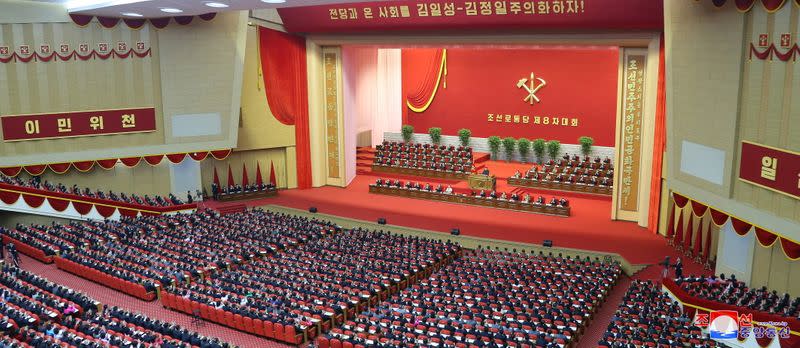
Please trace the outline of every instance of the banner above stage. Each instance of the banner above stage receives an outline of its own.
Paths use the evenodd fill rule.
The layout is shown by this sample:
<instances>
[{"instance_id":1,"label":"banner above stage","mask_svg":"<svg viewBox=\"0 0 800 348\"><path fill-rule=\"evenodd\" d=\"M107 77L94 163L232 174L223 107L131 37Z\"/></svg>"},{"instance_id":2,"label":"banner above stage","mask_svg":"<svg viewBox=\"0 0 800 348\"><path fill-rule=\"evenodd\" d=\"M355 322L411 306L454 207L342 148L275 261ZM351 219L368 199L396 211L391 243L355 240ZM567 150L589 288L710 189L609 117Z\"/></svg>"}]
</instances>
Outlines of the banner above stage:
<instances>
[{"instance_id":1,"label":"banner above stage","mask_svg":"<svg viewBox=\"0 0 800 348\"><path fill-rule=\"evenodd\" d=\"M283 8L277 9L288 32L317 33L367 32L379 30L426 30L453 29L470 30L519 29L628 30L632 29L661 31L663 27L663 2L655 0L540 0L518 1L449 1L404 0L388 2L371 2Z\"/></svg>"},{"instance_id":2,"label":"banner above stage","mask_svg":"<svg viewBox=\"0 0 800 348\"><path fill-rule=\"evenodd\" d=\"M403 123L413 125L418 132L424 133L431 127L440 127L444 135L456 135L461 128L470 129L474 137L494 136L535 139L557 140L567 144L575 144L581 136L593 136L595 145L613 147L615 143L619 57L619 49L615 47L573 48L534 47L508 48L456 48L440 49L418 48L402 50L402 83L404 102Z\"/></svg>"}]
</instances>

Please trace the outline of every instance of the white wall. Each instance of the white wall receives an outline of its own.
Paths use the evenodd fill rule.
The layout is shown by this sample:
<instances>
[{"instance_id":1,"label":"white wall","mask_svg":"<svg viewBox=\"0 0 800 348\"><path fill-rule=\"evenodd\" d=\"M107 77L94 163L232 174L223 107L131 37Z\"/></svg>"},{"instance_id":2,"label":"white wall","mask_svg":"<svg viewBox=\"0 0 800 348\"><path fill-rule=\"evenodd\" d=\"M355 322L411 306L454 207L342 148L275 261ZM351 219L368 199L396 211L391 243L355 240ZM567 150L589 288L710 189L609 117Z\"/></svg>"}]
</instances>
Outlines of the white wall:
<instances>
[{"instance_id":1,"label":"white wall","mask_svg":"<svg viewBox=\"0 0 800 348\"><path fill-rule=\"evenodd\" d=\"M756 241L754 232L749 233L745 236L739 236L733 228L730 218L720 229L715 273L719 274L723 273L727 275L731 274L735 274L737 279L748 283L751 279L754 249Z\"/></svg>"}]
</instances>

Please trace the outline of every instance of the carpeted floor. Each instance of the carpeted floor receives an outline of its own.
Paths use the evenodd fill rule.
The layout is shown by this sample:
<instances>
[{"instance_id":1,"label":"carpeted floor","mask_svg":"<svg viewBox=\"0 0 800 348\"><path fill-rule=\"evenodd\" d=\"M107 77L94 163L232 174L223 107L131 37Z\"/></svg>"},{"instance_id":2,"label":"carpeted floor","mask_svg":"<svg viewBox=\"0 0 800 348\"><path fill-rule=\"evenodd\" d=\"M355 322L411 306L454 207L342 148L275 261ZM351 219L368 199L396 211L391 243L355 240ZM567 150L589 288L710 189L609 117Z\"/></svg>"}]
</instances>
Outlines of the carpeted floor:
<instances>
[{"instance_id":1,"label":"carpeted floor","mask_svg":"<svg viewBox=\"0 0 800 348\"><path fill-rule=\"evenodd\" d=\"M557 246L619 253L633 264L655 264L667 255L677 256L673 248L667 246L664 239L631 222L614 221L610 219L611 203L608 199L563 194L571 200L572 216L567 218L493 209L484 207L469 206L372 194L368 193L368 186L376 177L358 175L347 188L325 187L303 190L284 190L276 197L247 202L248 206L274 204L303 209L314 206L324 213L371 221L383 216L392 224L443 232L448 232L455 227L460 228L462 234L480 237L539 244L545 239L550 239ZM217 202L208 202L208 206L217 206Z\"/></svg>"},{"instance_id":2,"label":"carpeted floor","mask_svg":"<svg viewBox=\"0 0 800 348\"><path fill-rule=\"evenodd\" d=\"M37 274L57 283L85 293L95 299L108 306L115 306L136 312L142 313L150 317L165 321L173 322L196 331L205 336L215 337L243 348L273 348L292 347L277 342L255 336L202 320L200 324L191 324L191 316L165 309L158 300L153 302L146 302L76 276L58 269L54 264L47 265L21 254L22 268Z\"/></svg>"}]
</instances>

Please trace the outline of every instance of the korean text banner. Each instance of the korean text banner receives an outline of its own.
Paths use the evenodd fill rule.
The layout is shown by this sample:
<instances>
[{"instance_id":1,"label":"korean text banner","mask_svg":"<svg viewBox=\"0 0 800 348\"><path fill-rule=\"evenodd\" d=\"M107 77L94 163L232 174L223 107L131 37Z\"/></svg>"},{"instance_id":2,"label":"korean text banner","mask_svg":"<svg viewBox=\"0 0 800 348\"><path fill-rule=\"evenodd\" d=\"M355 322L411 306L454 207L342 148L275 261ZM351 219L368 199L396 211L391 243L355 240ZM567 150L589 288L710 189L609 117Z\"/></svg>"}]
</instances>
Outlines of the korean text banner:
<instances>
[{"instance_id":1,"label":"korean text banner","mask_svg":"<svg viewBox=\"0 0 800 348\"><path fill-rule=\"evenodd\" d=\"M140 108L88 111L82 111L19 115L4 115L1 117L4 142L43 139L105 135L129 133L151 132L156 130L155 108Z\"/></svg>"},{"instance_id":2,"label":"korean text banner","mask_svg":"<svg viewBox=\"0 0 800 348\"><path fill-rule=\"evenodd\" d=\"M452 1L407 0L403 1L353 3L283 8L277 9L288 32L321 33L372 31L379 30L422 30L455 29L473 30L488 29L582 29L586 30L613 29L663 30L663 2L656 0L539 0L517 1Z\"/></svg>"},{"instance_id":3,"label":"korean text banner","mask_svg":"<svg viewBox=\"0 0 800 348\"><path fill-rule=\"evenodd\" d=\"M739 179L745 182L784 194L800 200L800 153L769 147L751 142L743 141L741 149L741 157L739 175Z\"/></svg>"}]
</instances>

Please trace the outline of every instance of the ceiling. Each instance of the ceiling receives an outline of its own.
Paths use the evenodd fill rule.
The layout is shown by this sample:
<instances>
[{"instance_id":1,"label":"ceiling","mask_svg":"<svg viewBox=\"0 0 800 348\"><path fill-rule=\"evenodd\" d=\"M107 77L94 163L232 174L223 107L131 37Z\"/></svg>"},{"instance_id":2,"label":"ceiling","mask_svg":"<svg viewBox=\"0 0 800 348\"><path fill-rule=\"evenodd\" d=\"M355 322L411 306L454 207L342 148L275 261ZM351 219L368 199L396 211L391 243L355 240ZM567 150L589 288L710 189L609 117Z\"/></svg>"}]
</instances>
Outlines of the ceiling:
<instances>
[{"instance_id":1,"label":"ceiling","mask_svg":"<svg viewBox=\"0 0 800 348\"><path fill-rule=\"evenodd\" d=\"M29 0L36 2L43 2L63 5L71 13L115 17L139 18L139 16L122 15L126 13L140 14L142 18L151 18L186 15L196 15L213 12L278 8L285 7L298 7L342 3L363 2L368 0L286 0L282 3L269 3L274 0L152 0ZM210 7L206 4L214 2L225 4L229 7L221 8ZM161 10L165 8L178 9L181 13L166 13Z\"/></svg>"}]
</instances>

